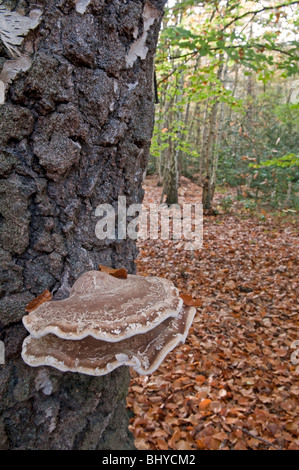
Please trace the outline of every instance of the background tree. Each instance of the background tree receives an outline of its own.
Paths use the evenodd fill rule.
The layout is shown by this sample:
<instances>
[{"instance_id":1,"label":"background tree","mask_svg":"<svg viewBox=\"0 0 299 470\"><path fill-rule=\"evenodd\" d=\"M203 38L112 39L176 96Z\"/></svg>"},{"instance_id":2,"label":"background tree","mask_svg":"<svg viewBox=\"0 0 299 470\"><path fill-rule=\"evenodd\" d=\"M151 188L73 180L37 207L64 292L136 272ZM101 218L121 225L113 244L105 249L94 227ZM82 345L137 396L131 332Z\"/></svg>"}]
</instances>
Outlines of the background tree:
<instances>
[{"instance_id":1,"label":"background tree","mask_svg":"<svg viewBox=\"0 0 299 470\"><path fill-rule=\"evenodd\" d=\"M225 143L228 160L233 160L236 168L240 159L247 155L252 159L257 151L257 141L252 134L258 133L256 122L258 98L273 82L293 77L293 84L298 74L298 1L287 1L264 3L257 1L218 1L204 2L187 0L176 3L170 8L164 21L156 60L160 101L151 153L152 157L149 171L156 171L156 158L158 158L160 176L165 172L164 192L167 200L178 179L178 172L187 176L196 178L203 186L203 203L205 209L211 210L216 179L223 173L221 166L225 161L223 150L223 141L227 131L234 130L234 135L246 139L247 154L236 155L237 140ZM283 106L288 103L285 93L279 96L278 102ZM178 159L177 172L169 172L170 164ZM260 188L255 194L256 200L261 193ZM171 184L170 175L174 175ZM258 158L265 158L263 153ZM252 181L258 183L259 178Z\"/></svg>"},{"instance_id":2,"label":"background tree","mask_svg":"<svg viewBox=\"0 0 299 470\"><path fill-rule=\"evenodd\" d=\"M24 1L1 1L1 7L28 17L37 6L43 12L38 25L29 31L22 45L15 51L7 47L15 38L9 39L3 28L1 32L1 67L0 143L1 201L0 206L1 278L0 339L5 343L5 365L0 365L0 449L124 449L132 447L132 438L129 434L125 402L129 381L128 368L120 368L101 378L61 372L50 368L29 368L20 358L21 345L26 333L21 321L27 303L48 288L54 295L54 299L64 298L79 275L102 264L114 267L125 266L131 274L135 272L136 246L131 240L98 240L95 235L95 208L102 203L116 204L119 195L127 196L127 204L141 202L143 174L147 164L153 124L153 60L164 2L160 0L125 2L114 0L74 0ZM27 57L27 68L22 65L19 74L8 72L7 63L20 57Z\"/></svg>"}]
</instances>

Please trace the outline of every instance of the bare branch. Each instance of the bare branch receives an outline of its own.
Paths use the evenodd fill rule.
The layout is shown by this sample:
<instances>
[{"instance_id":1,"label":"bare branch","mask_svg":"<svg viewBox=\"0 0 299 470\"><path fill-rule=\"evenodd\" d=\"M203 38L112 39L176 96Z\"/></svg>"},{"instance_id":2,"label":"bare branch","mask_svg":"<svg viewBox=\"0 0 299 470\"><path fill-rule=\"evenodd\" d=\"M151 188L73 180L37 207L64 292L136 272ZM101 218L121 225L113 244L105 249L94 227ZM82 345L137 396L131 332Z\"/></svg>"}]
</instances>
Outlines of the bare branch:
<instances>
[{"instance_id":1,"label":"bare branch","mask_svg":"<svg viewBox=\"0 0 299 470\"><path fill-rule=\"evenodd\" d=\"M258 10L246 12L239 16L234 18L227 24L222 28L221 32L225 31L230 26L237 21L246 17L246 16L253 15L252 19L250 20L252 21L256 15L265 11L273 10L297 4L299 4L299 1L294 1L292 2L286 2L279 4L270 6L266 6Z\"/></svg>"}]
</instances>

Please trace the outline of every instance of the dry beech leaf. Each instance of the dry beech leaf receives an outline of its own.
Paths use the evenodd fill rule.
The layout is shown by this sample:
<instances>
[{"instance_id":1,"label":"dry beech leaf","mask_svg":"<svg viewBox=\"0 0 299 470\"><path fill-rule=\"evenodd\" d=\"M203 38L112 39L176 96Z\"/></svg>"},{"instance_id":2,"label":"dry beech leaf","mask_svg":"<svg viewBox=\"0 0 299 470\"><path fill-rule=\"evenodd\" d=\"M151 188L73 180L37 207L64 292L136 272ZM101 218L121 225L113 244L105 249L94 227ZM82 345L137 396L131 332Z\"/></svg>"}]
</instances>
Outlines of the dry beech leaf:
<instances>
[{"instance_id":1,"label":"dry beech leaf","mask_svg":"<svg viewBox=\"0 0 299 470\"><path fill-rule=\"evenodd\" d=\"M186 441L184 440L179 440L176 446L177 451L178 450L191 450L193 449L191 445Z\"/></svg>"},{"instance_id":2,"label":"dry beech leaf","mask_svg":"<svg viewBox=\"0 0 299 470\"><path fill-rule=\"evenodd\" d=\"M103 272L105 272L113 276L113 277L126 279L127 277L127 270L124 268L111 268L103 265L99 265L99 270Z\"/></svg>"},{"instance_id":3,"label":"dry beech leaf","mask_svg":"<svg viewBox=\"0 0 299 470\"><path fill-rule=\"evenodd\" d=\"M246 444L244 440L238 440L234 448L234 450L247 450L247 448Z\"/></svg>"},{"instance_id":4,"label":"dry beech leaf","mask_svg":"<svg viewBox=\"0 0 299 470\"><path fill-rule=\"evenodd\" d=\"M193 297L191 295L187 294L180 294L180 296L182 299L185 305L188 306L200 307L202 305L202 301L199 299L193 299Z\"/></svg>"},{"instance_id":5,"label":"dry beech leaf","mask_svg":"<svg viewBox=\"0 0 299 470\"><path fill-rule=\"evenodd\" d=\"M230 290L234 290L236 287L236 283L232 280L228 281L224 284L224 287Z\"/></svg>"},{"instance_id":6,"label":"dry beech leaf","mask_svg":"<svg viewBox=\"0 0 299 470\"><path fill-rule=\"evenodd\" d=\"M209 406L211 402L211 400L209 399L203 399L199 404L200 411L201 410L206 410Z\"/></svg>"},{"instance_id":7,"label":"dry beech leaf","mask_svg":"<svg viewBox=\"0 0 299 470\"><path fill-rule=\"evenodd\" d=\"M151 448L149 444L143 439L145 438L138 438L136 439L135 440L135 445L138 450L150 450Z\"/></svg>"},{"instance_id":8,"label":"dry beech leaf","mask_svg":"<svg viewBox=\"0 0 299 470\"><path fill-rule=\"evenodd\" d=\"M47 290L45 291L37 297L28 303L28 304L25 308L26 312L30 313L30 312L34 310L42 304L51 300L52 299L52 295L49 290Z\"/></svg>"},{"instance_id":9,"label":"dry beech leaf","mask_svg":"<svg viewBox=\"0 0 299 470\"><path fill-rule=\"evenodd\" d=\"M198 449L201 450L205 449L206 448L205 444L204 439L196 439L195 441Z\"/></svg>"},{"instance_id":10,"label":"dry beech leaf","mask_svg":"<svg viewBox=\"0 0 299 470\"><path fill-rule=\"evenodd\" d=\"M227 439L228 439L228 434L222 431L223 432L219 432L213 435L213 439L221 441L221 442Z\"/></svg>"},{"instance_id":11,"label":"dry beech leaf","mask_svg":"<svg viewBox=\"0 0 299 470\"><path fill-rule=\"evenodd\" d=\"M215 413L219 413L221 411L222 407L222 406L221 402L217 401L212 401L210 405L210 409Z\"/></svg>"},{"instance_id":12,"label":"dry beech leaf","mask_svg":"<svg viewBox=\"0 0 299 470\"><path fill-rule=\"evenodd\" d=\"M156 440L157 444L159 450L168 450L169 448L166 442L163 438L159 438Z\"/></svg>"},{"instance_id":13,"label":"dry beech leaf","mask_svg":"<svg viewBox=\"0 0 299 470\"><path fill-rule=\"evenodd\" d=\"M206 381L206 377L202 375L199 375L195 377L195 381L200 383L201 384L205 382Z\"/></svg>"},{"instance_id":14,"label":"dry beech leaf","mask_svg":"<svg viewBox=\"0 0 299 470\"><path fill-rule=\"evenodd\" d=\"M168 433L164 430L160 429L155 430L152 434L152 437L155 438L160 438L162 437L166 438L168 437ZM135 422L136 424L136 421ZM147 422L146 423L147 425Z\"/></svg>"}]
</instances>

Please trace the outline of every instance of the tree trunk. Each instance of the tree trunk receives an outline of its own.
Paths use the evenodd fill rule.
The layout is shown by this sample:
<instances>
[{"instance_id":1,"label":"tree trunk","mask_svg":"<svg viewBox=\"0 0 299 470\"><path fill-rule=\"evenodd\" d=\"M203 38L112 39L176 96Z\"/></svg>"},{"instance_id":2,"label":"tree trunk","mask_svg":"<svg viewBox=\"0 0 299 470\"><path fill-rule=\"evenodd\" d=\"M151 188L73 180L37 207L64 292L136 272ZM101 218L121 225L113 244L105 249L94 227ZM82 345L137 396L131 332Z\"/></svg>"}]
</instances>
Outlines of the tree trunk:
<instances>
[{"instance_id":1,"label":"tree trunk","mask_svg":"<svg viewBox=\"0 0 299 470\"><path fill-rule=\"evenodd\" d=\"M203 157L205 172L205 176L203 185L202 202L203 206L203 210L209 213L213 213L212 204L213 199L215 191L216 183L216 159L218 158L214 151L213 146L215 146L216 136L217 131L216 127L217 121L217 116L219 105L219 99L216 99L211 108L208 123L208 129L203 151ZM224 56L220 55L220 64L218 69L217 76L218 80L222 80L223 64L222 60Z\"/></svg>"},{"instance_id":2,"label":"tree trunk","mask_svg":"<svg viewBox=\"0 0 299 470\"><path fill-rule=\"evenodd\" d=\"M178 203L178 150L170 147L170 162L168 172L166 178L166 185L167 189L166 196L166 204L170 205Z\"/></svg>"},{"instance_id":3,"label":"tree trunk","mask_svg":"<svg viewBox=\"0 0 299 470\"><path fill-rule=\"evenodd\" d=\"M165 0L140 0L128 3L115 0L49 0L43 4L41 23L26 36L22 47L31 57L31 67L15 78L6 91L5 103L0 106L0 200L1 277L0 338L5 347L5 364L0 366L0 449L128 449L133 447L133 439L128 430L128 419L125 403L130 378L128 368L122 366L104 377L93 377L76 373L64 373L49 367L29 368L20 357L22 342L27 333L22 324L25 304L48 288L57 300L67 297L71 286L79 275L102 264L114 267L125 266L131 274L135 272L136 245L132 240L98 240L95 235L95 208L102 203L117 204L119 194L126 196L128 205L142 201L142 177L147 164L153 124L153 59ZM4 3L22 8L21 13L28 15L36 6L36 0Z\"/></svg>"},{"instance_id":4,"label":"tree trunk","mask_svg":"<svg viewBox=\"0 0 299 470\"><path fill-rule=\"evenodd\" d=\"M215 139L215 131L217 114L219 103L217 100L212 106L211 112L209 118L209 125L207 137L204 150L205 174L202 197L203 210L208 211L212 211L212 203L214 192L215 187L213 171L214 171L213 158L213 146Z\"/></svg>"},{"instance_id":5,"label":"tree trunk","mask_svg":"<svg viewBox=\"0 0 299 470\"><path fill-rule=\"evenodd\" d=\"M181 129L182 111L180 106L180 102L182 98L183 90L183 86L184 80L182 70L178 76L176 85L180 92L175 98L175 105L177 106L177 110L175 111L176 121L179 122L175 140L172 141L170 136L169 143L169 150L167 162L167 165L165 165L165 169L163 177L163 183L162 200L165 193L166 197L166 204L170 205L178 203L178 194L179 172L179 164L180 150L178 147L180 139L181 133ZM172 112L169 117L171 125L173 125Z\"/></svg>"},{"instance_id":6,"label":"tree trunk","mask_svg":"<svg viewBox=\"0 0 299 470\"><path fill-rule=\"evenodd\" d=\"M218 113L218 119L216 123L216 133L214 149L213 154L212 175L211 188L210 193L211 191L211 204L214 197L216 186L217 175L219 156L223 131L224 113L224 103L223 100L220 104L220 109ZM226 64L222 72L222 66L220 72L220 77L225 87L226 83L228 69L228 58ZM222 77L221 76L222 73Z\"/></svg>"},{"instance_id":7,"label":"tree trunk","mask_svg":"<svg viewBox=\"0 0 299 470\"><path fill-rule=\"evenodd\" d=\"M202 126L201 139L200 151L199 158L199 184L203 186L203 182L205 167L206 167L205 156L205 145L207 141L208 133L208 117L209 111L210 97L207 97L206 100L204 113Z\"/></svg>"}]
</instances>

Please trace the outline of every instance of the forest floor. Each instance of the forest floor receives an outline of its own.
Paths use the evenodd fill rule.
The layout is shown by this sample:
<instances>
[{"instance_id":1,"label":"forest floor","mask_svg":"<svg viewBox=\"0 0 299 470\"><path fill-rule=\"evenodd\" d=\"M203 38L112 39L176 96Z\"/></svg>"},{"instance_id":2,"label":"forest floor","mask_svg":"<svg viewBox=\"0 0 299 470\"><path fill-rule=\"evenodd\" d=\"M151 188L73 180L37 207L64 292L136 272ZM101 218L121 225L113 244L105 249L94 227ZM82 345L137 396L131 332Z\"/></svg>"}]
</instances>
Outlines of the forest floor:
<instances>
[{"instance_id":1,"label":"forest floor","mask_svg":"<svg viewBox=\"0 0 299 470\"><path fill-rule=\"evenodd\" d=\"M140 376L133 372L127 403L132 413L130 428L134 435L136 449L163 450L230 449L249 450L266 449L299 450L299 403L298 260L298 229L294 216L284 218L268 213L251 215L234 203L228 212L204 218L203 247L195 252L186 251L181 241L155 240L139 241L140 254L137 260L138 274L159 276L171 279L181 292L190 294L201 302L185 343L175 348L152 375ZM201 188L183 178L180 190L180 203L200 201ZM145 203L160 203L161 188L157 187L155 177L145 180ZM216 207L224 194L216 193Z\"/></svg>"}]
</instances>

